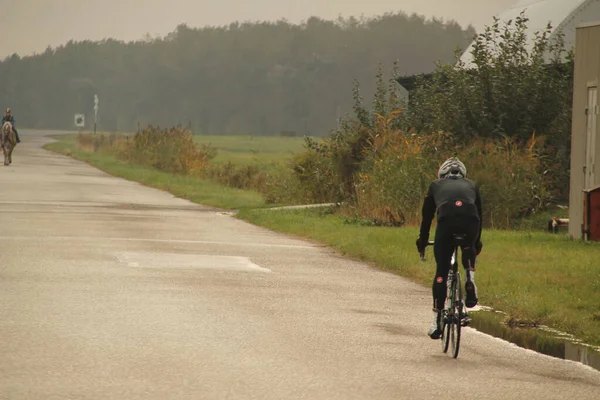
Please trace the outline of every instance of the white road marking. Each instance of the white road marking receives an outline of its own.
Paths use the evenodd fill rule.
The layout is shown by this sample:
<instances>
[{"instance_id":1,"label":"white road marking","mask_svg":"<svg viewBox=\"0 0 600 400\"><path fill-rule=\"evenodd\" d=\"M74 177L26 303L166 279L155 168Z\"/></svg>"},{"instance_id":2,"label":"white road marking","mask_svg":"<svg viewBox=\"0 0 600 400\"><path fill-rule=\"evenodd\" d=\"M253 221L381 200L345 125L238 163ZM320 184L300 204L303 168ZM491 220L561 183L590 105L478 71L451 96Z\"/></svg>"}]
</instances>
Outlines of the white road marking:
<instances>
[{"instance_id":1,"label":"white road marking","mask_svg":"<svg viewBox=\"0 0 600 400\"><path fill-rule=\"evenodd\" d=\"M226 256L199 254L189 254L158 252L121 252L116 255L118 261L126 264L130 267L135 268L166 269L212 269L242 271L272 272L270 269L264 268L254 263L248 257L234 256Z\"/></svg>"}]
</instances>

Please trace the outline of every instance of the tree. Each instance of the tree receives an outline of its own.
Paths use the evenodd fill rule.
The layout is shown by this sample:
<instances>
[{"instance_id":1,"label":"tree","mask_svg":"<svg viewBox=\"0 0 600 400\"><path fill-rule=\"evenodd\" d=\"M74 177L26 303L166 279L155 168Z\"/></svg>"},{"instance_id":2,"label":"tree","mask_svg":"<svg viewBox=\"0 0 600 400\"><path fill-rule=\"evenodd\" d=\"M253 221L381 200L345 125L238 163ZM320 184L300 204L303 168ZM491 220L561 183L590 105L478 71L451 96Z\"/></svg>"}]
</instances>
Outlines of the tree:
<instances>
[{"instance_id":1,"label":"tree","mask_svg":"<svg viewBox=\"0 0 600 400\"><path fill-rule=\"evenodd\" d=\"M553 188L558 198L563 200L568 194L569 166L573 71L572 52L565 50L562 34L551 39L552 26L548 25L544 31L534 33L534 39L530 40L525 13L521 13L514 21L508 21L501 27L498 19L482 33L476 36L472 52L473 60L472 65L466 65L460 61L458 52L454 64L439 63L434 73L427 77L420 77L411 98L404 122L405 128L428 133L441 131L450 133L458 143L470 142L474 137L493 138L510 137L525 146L534 135L544 143L542 155L546 172L551 174Z\"/></svg>"},{"instance_id":2,"label":"tree","mask_svg":"<svg viewBox=\"0 0 600 400\"><path fill-rule=\"evenodd\" d=\"M100 111L100 130L130 131L141 125L171 126L179 123L190 124L196 133L227 134L246 133L275 135L287 130L321 137L337 126L337 117L352 109L349 88L355 78L364 83L362 90L369 97L377 90L370 78L376 73L379 64L388 65L400 57L399 69L406 74L433 71L435 60L451 60L453 47L466 48L473 28L463 29L455 23L444 24L438 21L429 21L420 16L397 13L369 19L348 18L329 21L314 17L300 24L292 24L286 21L251 23L233 23L227 26L196 29L182 24L164 38L150 38L128 43L115 40L71 42L35 55L21 58L16 54L0 62L0 71L5 83L0 89L0 99L14 108L22 126L45 128L71 128L73 113L93 114L93 93L103 98Z\"/></svg>"}]
</instances>

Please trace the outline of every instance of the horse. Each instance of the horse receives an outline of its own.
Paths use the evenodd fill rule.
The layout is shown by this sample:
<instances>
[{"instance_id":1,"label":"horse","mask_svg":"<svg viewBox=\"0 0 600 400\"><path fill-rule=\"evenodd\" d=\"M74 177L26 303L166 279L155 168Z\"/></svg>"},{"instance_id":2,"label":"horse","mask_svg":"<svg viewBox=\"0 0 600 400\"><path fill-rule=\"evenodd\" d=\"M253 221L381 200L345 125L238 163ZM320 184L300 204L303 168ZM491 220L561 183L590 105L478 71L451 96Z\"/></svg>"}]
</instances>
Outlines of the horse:
<instances>
[{"instance_id":1,"label":"horse","mask_svg":"<svg viewBox=\"0 0 600 400\"><path fill-rule=\"evenodd\" d=\"M0 147L2 147L4 155L4 165L7 166L12 163L12 152L17 143L16 140L16 136L11 122L7 121L3 125L0 132Z\"/></svg>"}]
</instances>

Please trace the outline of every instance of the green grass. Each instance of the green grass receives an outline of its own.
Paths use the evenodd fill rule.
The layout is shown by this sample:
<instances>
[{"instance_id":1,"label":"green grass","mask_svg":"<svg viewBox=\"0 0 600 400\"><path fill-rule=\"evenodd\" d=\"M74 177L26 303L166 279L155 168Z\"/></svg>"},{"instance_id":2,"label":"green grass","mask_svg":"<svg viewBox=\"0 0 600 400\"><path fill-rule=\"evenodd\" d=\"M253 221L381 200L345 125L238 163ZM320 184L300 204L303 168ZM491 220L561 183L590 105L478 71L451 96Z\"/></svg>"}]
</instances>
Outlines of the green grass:
<instances>
[{"instance_id":1,"label":"green grass","mask_svg":"<svg viewBox=\"0 0 600 400\"><path fill-rule=\"evenodd\" d=\"M546 210L537 213L528 217L515 222L512 226L516 229L529 231L534 230L542 230L547 229L547 225L551 218L555 217L558 218L569 218L568 212L568 208L553 206L555 207L550 207ZM567 228L564 226L559 228L559 232L566 232Z\"/></svg>"},{"instance_id":2,"label":"green grass","mask_svg":"<svg viewBox=\"0 0 600 400\"><path fill-rule=\"evenodd\" d=\"M263 196L256 192L251 191L234 189L211 181L185 176L173 175L151 168L122 162L111 155L102 153L91 153L76 149L75 143L77 135L62 135L54 137L59 141L44 146L49 150L68 155L74 158L88 163L99 169L116 176L129 180L139 182L145 185L167 191L178 197L190 200L194 202L226 209L237 209L247 207L263 207L265 203Z\"/></svg>"},{"instance_id":3,"label":"green grass","mask_svg":"<svg viewBox=\"0 0 600 400\"><path fill-rule=\"evenodd\" d=\"M567 235L554 235L543 232L501 231L487 231L483 233L484 248L479 258L476 278L481 304L503 311L520 320L546 324L565 331L593 344L600 345L600 244L568 240ZM430 287L435 271L432 249L428 249L428 261L421 263L414 244L419 231L415 227L395 228L367 227L345 223L343 218L332 215L323 215L314 210L284 211L249 210L240 211L239 217L252 223L275 230L305 237L327 244L345 255L368 262L383 269L394 272Z\"/></svg>"},{"instance_id":4,"label":"green grass","mask_svg":"<svg viewBox=\"0 0 600 400\"><path fill-rule=\"evenodd\" d=\"M304 141L303 138L292 137L266 136L253 136L247 135L231 136L209 135L198 135L193 137L195 142L201 144L208 144L218 149L217 157L213 160L216 162L232 162L238 164L250 164L259 163L263 164L284 162L291 159L293 155L303 150Z\"/></svg>"}]
</instances>

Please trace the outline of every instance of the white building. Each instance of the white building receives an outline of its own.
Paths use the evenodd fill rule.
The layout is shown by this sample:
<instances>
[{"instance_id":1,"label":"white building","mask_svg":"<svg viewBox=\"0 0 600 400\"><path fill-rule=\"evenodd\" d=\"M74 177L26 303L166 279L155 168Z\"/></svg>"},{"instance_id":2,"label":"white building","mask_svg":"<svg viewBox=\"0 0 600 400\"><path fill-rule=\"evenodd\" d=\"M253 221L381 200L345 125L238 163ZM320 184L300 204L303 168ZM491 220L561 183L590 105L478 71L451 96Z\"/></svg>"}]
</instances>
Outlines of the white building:
<instances>
[{"instance_id":1,"label":"white building","mask_svg":"<svg viewBox=\"0 0 600 400\"><path fill-rule=\"evenodd\" d=\"M572 49L575 39L575 29L579 24L600 20L600 0L519 0L511 7L496 17L500 19L500 26L510 20L514 20L525 10L525 17L529 19L527 23L529 42L533 44L535 37L534 33L544 31L550 22L552 26L552 31L550 39L561 31L564 35L565 45L565 49ZM473 44L464 51L461 60L468 66L472 59L471 52ZM490 22L486 25L490 26L493 22L490 17Z\"/></svg>"}]
</instances>

